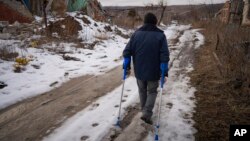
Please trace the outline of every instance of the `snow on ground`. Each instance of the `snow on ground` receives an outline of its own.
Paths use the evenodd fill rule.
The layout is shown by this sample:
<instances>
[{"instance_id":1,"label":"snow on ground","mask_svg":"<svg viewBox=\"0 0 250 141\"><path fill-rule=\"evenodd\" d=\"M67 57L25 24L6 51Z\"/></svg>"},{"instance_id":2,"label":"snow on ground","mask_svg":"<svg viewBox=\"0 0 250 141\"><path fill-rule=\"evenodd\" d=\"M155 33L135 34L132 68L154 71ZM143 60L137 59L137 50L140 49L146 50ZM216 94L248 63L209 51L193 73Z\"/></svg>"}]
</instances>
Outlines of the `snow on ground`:
<instances>
[{"instance_id":1,"label":"snow on ground","mask_svg":"<svg viewBox=\"0 0 250 141\"><path fill-rule=\"evenodd\" d=\"M78 18L74 17L79 22L82 27L82 31L79 31L79 38L84 38L82 41L90 43L100 39L94 38L98 36L105 36L106 40L100 40L100 42L95 45L94 50L79 48L78 49L74 43L50 43L42 45L40 48L31 48L19 49L24 43L18 40L0 40L0 48L5 48L7 47L13 51L18 52L20 57L29 57L33 60L26 66L26 70L20 73L15 73L13 72L15 61L5 61L0 59L0 80L8 85L8 86L0 90L0 110L19 101L41 94L61 85L72 78L84 75L99 75L121 64L120 58L122 54L121 53L128 40L116 34L114 29L118 29L124 33L129 33L115 26L110 26L113 32L107 33L104 28L105 26L109 26L107 23L96 22L89 17L85 16L91 23L89 26L78 19L84 15L76 14ZM61 54L55 53L55 50L59 51L70 52L65 54L71 57L75 57L79 59L79 61L65 61ZM76 13L70 13L68 14L75 17ZM53 83L57 83L55 86L49 86ZM33 36L32 39L37 39L37 36ZM82 34L87 31L88 35ZM33 66L39 66L39 69L38 69Z\"/></svg>"},{"instance_id":2,"label":"snow on ground","mask_svg":"<svg viewBox=\"0 0 250 141\"><path fill-rule=\"evenodd\" d=\"M200 41L198 42L196 42L195 45L195 49L199 48L200 46L204 45L205 41L205 37L199 32L197 32L201 30L202 29L197 29L193 31L197 34L194 35L196 35L196 39Z\"/></svg>"},{"instance_id":3,"label":"snow on ground","mask_svg":"<svg viewBox=\"0 0 250 141\"><path fill-rule=\"evenodd\" d=\"M195 89L189 85L190 79L187 75L187 73L193 70L192 63L188 63L185 68L181 68L180 64L182 56L178 59L173 59L178 56L182 48L191 48L195 45L201 45L204 41L204 39L198 30L192 29L189 25L185 26L174 24L168 27L165 32L169 40L173 39L179 35L183 31L180 41L176 46L170 46L170 48L174 48L176 49L171 51L171 60L174 61L173 66L170 71L168 79L163 92L163 97L160 133L160 140L169 141L190 141L194 140L193 134L197 131L193 128L194 122L192 119L192 115L194 111L195 104L194 95ZM108 133L109 130L116 121L118 109L113 107L118 103L121 90L121 86L110 93L100 98L92 104L98 103L101 105L94 110L91 111L92 106L90 106L66 121L60 128L56 129L54 133L43 139L47 141L65 140L70 141L80 141L80 137L88 136L87 141L100 141L104 135ZM124 109L130 105L133 105L138 99L137 85L135 78L131 78L126 81L125 89L130 89L130 91L125 91L125 95L128 95L127 101L123 105ZM154 134L150 133L144 141L150 141L154 140ZM157 104L155 107L154 122L156 122L156 115ZM94 123L99 123L100 125L96 127L90 126ZM194 42L196 38L201 39L198 41Z\"/></svg>"},{"instance_id":4,"label":"snow on ground","mask_svg":"<svg viewBox=\"0 0 250 141\"><path fill-rule=\"evenodd\" d=\"M121 85L114 90L106 95L100 98L91 105L82 111L78 113L66 121L61 127L57 129L50 135L43 140L46 141L80 141L82 137L88 137L88 141L97 141L102 139L106 135L116 122L118 113L119 107L117 107L119 104L122 87ZM134 77L129 77L131 78L126 79L124 93L123 100L127 100L122 103L122 115L126 114L125 109L130 106L133 106L140 101L139 100L137 89L136 80Z\"/></svg>"},{"instance_id":5,"label":"snow on ground","mask_svg":"<svg viewBox=\"0 0 250 141\"><path fill-rule=\"evenodd\" d=\"M179 24L175 22L171 22L173 23L169 26L168 26L166 30L164 30L164 32L168 40L176 39L181 33L183 30L183 32L191 28L191 25L177 25ZM183 43L183 41L180 42ZM182 36L185 37L187 36Z\"/></svg>"}]
</instances>

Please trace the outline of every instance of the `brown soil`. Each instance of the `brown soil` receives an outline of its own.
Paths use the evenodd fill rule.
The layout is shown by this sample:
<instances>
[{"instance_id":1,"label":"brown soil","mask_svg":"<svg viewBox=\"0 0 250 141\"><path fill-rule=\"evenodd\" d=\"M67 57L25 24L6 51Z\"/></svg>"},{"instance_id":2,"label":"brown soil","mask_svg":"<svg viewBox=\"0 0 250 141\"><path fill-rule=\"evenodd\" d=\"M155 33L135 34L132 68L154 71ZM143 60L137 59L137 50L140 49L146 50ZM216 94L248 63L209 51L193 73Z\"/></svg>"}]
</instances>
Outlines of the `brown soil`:
<instances>
[{"instance_id":1,"label":"brown soil","mask_svg":"<svg viewBox=\"0 0 250 141\"><path fill-rule=\"evenodd\" d=\"M54 23L50 23L50 24L47 29L51 35L53 33L58 33L58 35L64 38L65 37L77 36L78 35L78 31L82 30L81 29L81 25L80 27L79 21L78 23L74 18L75 17L67 16L65 19L58 21Z\"/></svg>"},{"instance_id":2,"label":"brown soil","mask_svg":"<svg viewBox=\"0 0 250 141\"><path fill-rule=\"evenodd\" d=\"M120 135L116 138L115 139L114 141L141 141L147 136L149 131L151 130L149 129L153 127L152 126L145 123L140 119L141 115L142 114L136 114L132 121L131 122L128 126L128 127L124 129Z\"/></svg>"},{"instance_id":3,"label":"brown soil","mask_svg":"<svg viewBox=\"0 0 250 141\"><path fill-rule=\"evenodd\" d=\"M134 118L139 112L140 111L139 104L134 105L136 106L131 106L126 109L127 115L124 115L126 116L122 119L120 127L121 129L121 131L119 131L115 129L111 129L109 133L105 136L104 137L102 140L103 141L115 141L120 134L122 134L123 130L124 130L130 125ZM116 107L119 107L117 104Z\"/></svg>"},{"instance_id":4,"label":"brown soil","mask_svg":"<svg viewBox=\"0 0 250 141\"><path fill-rule=\"evenodd\" d=\"M202 48L195 52L195 65L194 71L190 74L192 85L198 90L195 94L197 103L196 112L194 115L194 119L196 123L195 127L198 131L195 135L197 141L229 141L229 128L231 124L249 124L250 118L250 105L249 101L250 97L249 94L245 93L231 86L223 77L218 66L218 62L215 58L213 54L215 50L216 41L213 36L217 33L211 34L208 30L204 30L204 34L206 38L206 43Z\"/></svg>"},{"instance_id":5,"label":"brown soil","mask_svg":"<svg viewBox=\"0 0 250 141\"><path fill-rule=\"evenodd\" d=\"M123 119L121 123L121 128L124 129L130 124L136 114L140 112L140 107L138 103L137 105L133 107L129 107L125 110L127 110L127 114Z\"/></svg>"},{"instance_id":6,"label":"brown soil","mask_svg":"<svg viewBox=\"0 0 250 141\"><path fill-rule=\"evenodd\" d=\"M0 111L0 141L35 141L40 140L46 135L50 133L57 127L61 125L65 120L86 107L94 101L99 97L104 95L112 90L121 84L121 80L119 76L121 76L122 68L118 67L100 76L85 76L78 78L72 80L64 84L60 87L56 89L42 95L32 98L11 106L5 109Z\"/></svg>"}]
</instances>

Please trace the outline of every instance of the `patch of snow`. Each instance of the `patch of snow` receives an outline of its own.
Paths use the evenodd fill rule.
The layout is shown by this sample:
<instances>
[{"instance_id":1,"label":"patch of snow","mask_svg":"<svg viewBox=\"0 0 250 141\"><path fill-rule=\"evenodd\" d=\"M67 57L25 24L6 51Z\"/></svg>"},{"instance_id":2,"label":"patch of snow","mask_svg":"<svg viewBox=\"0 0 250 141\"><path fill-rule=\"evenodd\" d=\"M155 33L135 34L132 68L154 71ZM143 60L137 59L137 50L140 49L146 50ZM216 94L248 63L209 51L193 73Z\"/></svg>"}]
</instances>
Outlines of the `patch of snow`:
<instances>
[{"instance_id":1,"label":"patch of snow","mask_svg":"<svg viewBox=\"0 0 250 141\"><path fill-rule=\"evenodd\" d=\"M181 31L185 31L191 28L191 25L179 25L176 23L169 25L165 31L164 32L168 40L175 39L179 36Z\"/></svg>"},{"instance_id":2,"label":"patch of snow","mask_svg":"<svg viewBox=\"0 0 250 141\"><path fill-rule=\"evenodd\" d=\"M40 22L44 19L43 18L39 16L34 15L36 16L34 16L35 20L35 21Z\"/></svg>"},{"instance_id":3,"label":"patch of snow","mask_svg":"<svg viewBox=\"0 0 250 141\"><path fill-rule=\"evenodd\" d=\"M61 28L65 29L65 25L61 25Z\"/></svg>"},{"instance_id":4,"label":"patch of snow","mask_svg":"<svg viewBox=\"0 0 250 141\"><path fill-rule=\"evenodd\" d=\"M194 30L196 34L196 38L197 40L195 44L195 47L196 49L203 45L204 45L205 41L205 37L199 32L197 32L201 30L202 29L198 29Z\"/></svg>"},{"instance_id":5,"label":"patch of snow","mask_svg":"<svg viewBox=\"0 0 250 141\"><path fill-rule=\"evenodd\" d=\"M64 124L47 137L44 138L44 141L80 141L82 136L87 136L89 141L97 141L102 139L109 131L117 121L117 116L119 107L114 107L119 104L122 87L121 85L114 90L106 95L100 98L92 104L66 121ZM126 113L125 109L129 107L134 105L139 102L139 99L137 90L136 79L133 77L129 77L131 78L126 79L124 93L127 97L122 98L127 101L122 103L122 115L125 115Z\"/></svg>"}]
</instances>

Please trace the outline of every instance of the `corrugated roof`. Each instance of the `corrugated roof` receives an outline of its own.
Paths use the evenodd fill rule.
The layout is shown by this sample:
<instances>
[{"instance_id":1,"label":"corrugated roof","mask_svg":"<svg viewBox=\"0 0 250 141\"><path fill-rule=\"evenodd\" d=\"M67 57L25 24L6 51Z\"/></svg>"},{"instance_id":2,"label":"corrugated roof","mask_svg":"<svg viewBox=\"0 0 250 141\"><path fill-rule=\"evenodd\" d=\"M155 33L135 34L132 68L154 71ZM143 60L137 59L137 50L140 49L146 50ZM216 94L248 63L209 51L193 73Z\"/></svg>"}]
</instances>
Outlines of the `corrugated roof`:
<instances>
[{"instance_id":1,"label":"corrugated roof","mask_svg":"<svg viewBox=\"0 0 250 141\"><path fill-rule=\"evenodd\" d=\"M86 8L88 0L68 0L68 5L67 9L69 12L78 11L83 9Z\"/></svg>"}]
</instances>

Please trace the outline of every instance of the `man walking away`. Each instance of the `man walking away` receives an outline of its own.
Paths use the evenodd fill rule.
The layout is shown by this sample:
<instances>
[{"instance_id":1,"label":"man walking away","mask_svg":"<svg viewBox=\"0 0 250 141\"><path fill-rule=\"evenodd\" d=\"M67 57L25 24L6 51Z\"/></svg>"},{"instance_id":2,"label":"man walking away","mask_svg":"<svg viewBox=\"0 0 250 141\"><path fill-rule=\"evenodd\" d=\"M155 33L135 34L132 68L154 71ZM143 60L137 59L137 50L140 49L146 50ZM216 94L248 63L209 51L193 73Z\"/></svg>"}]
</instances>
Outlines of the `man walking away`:
<instances>
[{"instance_id":1,"label":"man walking away","mask_svg":"<svg viewBox=\"0 0 250 141\"><path fill-rule=\"evenodd\" d=\"M161 73L161 71L165 70L165 76L167 76L168 68L169 56L169 52L166 38L164 32L158 28L157 29L156 23L157 25L157 19L155 15L151 13L147 13L144 18L144 25L136 31L132 36L129 42L123 52L124 61L123 65L123 69L126 69L128 73L130 70L131 55L133 59L135 78L136 76L139 92L140 102L142 111L142 115L141 119L147 123L152 124L151 118L153 114L152 110L153 110L155 102L157 95L157 89L159 85L159 81Z\"/></svg>"}]
</instances>

